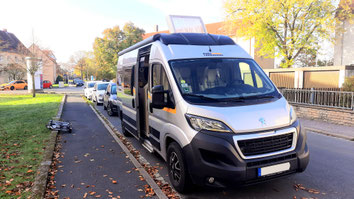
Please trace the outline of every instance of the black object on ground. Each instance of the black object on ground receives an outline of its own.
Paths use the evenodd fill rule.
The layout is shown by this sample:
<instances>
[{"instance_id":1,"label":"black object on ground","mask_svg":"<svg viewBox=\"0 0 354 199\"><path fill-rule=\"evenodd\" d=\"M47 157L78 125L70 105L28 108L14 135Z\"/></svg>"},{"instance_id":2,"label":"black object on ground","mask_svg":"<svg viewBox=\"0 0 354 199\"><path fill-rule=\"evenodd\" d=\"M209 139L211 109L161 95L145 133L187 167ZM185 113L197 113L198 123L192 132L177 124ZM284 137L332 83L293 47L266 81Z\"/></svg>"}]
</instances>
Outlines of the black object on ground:
<instances>
[{"instance_id":1,"label":"black object on ground","mask_svg":"<svg viewBox=\"0 0 354 199\"><path fill-rule=\"evenodd\" d=\"M54 120L50 120L46 127L49 129L62 132L67 132L71 133L72 131L72 124L69 122L58 121Z\"/></svg>"}]
</instances>

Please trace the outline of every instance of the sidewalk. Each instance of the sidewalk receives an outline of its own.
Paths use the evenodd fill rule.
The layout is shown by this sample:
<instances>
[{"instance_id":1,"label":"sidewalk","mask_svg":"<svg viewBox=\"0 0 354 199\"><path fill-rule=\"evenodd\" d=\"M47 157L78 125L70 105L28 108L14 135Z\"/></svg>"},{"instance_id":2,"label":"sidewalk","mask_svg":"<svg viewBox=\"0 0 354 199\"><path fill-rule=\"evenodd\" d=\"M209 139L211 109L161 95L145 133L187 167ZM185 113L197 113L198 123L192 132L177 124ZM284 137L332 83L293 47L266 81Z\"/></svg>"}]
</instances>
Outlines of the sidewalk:
<instances>
[{"instance_id":1,"label":"sidewalk","mask_svg":"<svg viewBox=\"0 0 354 199\"><path fill-rule=\"evenodd\" d=\"M58 170L55 176L55 186L60 198L69 198L73 199L78 198L145 198L145 189L147 185L146 181L140 176L139 172L135 170L133 163L128 159L123 151L106 129L94 113L79 95L69 95L63 111L62 120L72 122L73 128L73 134L61 133L61 139L60 143L62 146L59 161L57 165Z\"/></svg>"},{"instance_id":2,"label":"sidewalk","mask_svg":"<svg viewBox=\"0 0 354 199\"><path fill-rule=\"evenodd\" d=\"M300 123L303 129L331 136L345 139L354 141L354 127L347 126L343 125L338 125L326 122L301 118L300 119Z\"/></svg>"}]
</instances>

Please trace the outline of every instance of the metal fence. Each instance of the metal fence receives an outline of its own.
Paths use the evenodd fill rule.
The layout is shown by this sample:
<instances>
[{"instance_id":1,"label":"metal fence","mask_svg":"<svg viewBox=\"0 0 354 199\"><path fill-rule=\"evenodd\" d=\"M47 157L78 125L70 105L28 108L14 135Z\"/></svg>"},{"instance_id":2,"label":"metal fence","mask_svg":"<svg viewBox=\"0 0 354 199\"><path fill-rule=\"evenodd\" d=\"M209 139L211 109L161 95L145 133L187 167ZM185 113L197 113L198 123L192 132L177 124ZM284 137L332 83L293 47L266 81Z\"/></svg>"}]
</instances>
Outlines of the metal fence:
<instances>
[{"instance_id":1,"label":"metal fence","mask_svg":"<svg viewBox=\"0 0 354 199\"><path fill-rule=\"evenodd\" d=\"M279 89L282 93L285 98L291 103L311 105L327 107L346 109L353 110L354 106L354 92L334 91L316 90L310 89L312 90L300 89Z\"/></svg>"}]
</instances>

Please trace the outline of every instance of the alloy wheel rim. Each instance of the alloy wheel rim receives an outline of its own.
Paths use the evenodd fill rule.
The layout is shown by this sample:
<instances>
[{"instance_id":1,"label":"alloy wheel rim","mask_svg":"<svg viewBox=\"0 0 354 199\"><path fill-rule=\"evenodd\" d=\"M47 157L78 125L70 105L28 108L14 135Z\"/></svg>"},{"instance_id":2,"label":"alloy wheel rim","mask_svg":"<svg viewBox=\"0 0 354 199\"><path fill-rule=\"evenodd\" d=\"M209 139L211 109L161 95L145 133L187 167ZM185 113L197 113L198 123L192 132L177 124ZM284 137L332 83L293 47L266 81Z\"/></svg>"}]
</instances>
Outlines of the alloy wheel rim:
<instances>
[{"instance_id":1,"label":"alloy wheel rim","mask_svg":"<svg viewBox=\"0 0 354 199\"><path fill-rule=\"evenodd\" d=\"M170 158L170 175L172 176L173 180L177 182L178 184L181 178L181 171L180 164L177 154L174 152L172 152Z\"/></svg>"}]
</instances>

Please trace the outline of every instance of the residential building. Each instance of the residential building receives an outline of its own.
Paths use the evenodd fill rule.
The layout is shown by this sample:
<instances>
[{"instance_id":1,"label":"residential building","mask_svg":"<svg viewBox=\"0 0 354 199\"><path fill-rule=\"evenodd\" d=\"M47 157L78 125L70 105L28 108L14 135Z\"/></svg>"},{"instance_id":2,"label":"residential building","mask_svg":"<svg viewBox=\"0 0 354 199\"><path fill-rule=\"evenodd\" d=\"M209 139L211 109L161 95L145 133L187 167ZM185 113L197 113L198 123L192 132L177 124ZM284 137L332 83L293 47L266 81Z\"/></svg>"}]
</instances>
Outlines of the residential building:
<instances>
[{"instance_id":1,"label":"residential building","mask_svg":"<svg viewBox=\"0 0 354 199\"><path fill-rule=\"evenodd\" d=\"M241 37L237 37L235 33L236 33L236 30L232 31L232 32L225 29L224 22L218 22L216 23L205 24L208 33L212 34L227 35L230 37L248 53L252 56L259 65L264 69L270 69L274 68L274 59L272 58L265 58L261 56L259 56L257 52L260 50L256 48L255 47L255 40L254 38L250 39L246 39ZM158 31L144 34L142 39L145 39L156 34L161 33L169 33L168 29L163 31Z\"/></svg>"},{"instance_id":2,"label":"residential building","mask_svg":"<svg viewBox=\"0 0 354 199\"><path fill-rule=\"evenodd\" d=\"M354 64L354 49L353 51L354 43L354 24L353 19L346 18L342 18L340 24L338 24L338 30L340 29L343 31L336 31L335 39L334 52L334 65L349 65ZM352 0L350 4L349 4L352 14L354 14L354 1ZM339 6L340 10L345 1L341 0Z\"/></svg>"},{"instance_id":3,"label":"residential building","mask_svg":"<svg viewBox=\"0 0 354 199\"><path fill-rule=\"evenodd\" d=\"M32 44L29 48L29 50L33 53L36 58L40 58L42 60L43 80L48 80L52 82L52 83L55 82L57 75L57 71L59 68L59 66L56 61L56 58L51 50L41 49L38 45L34 44Z\"/></svg>"},{"instance_id":4,"label":"residential building","mask_svg":"<svg viewBox=\"0 0 354 199\"><path fill-rule=\"evenodd\" d=\"M5 29L0 32L0 84L8 82L12 80L18 79L27 80L26 69L26 64L25 57L31 56L32 54L18 38L14 34L9 32Z\"/></svg>"}]
</instances>

